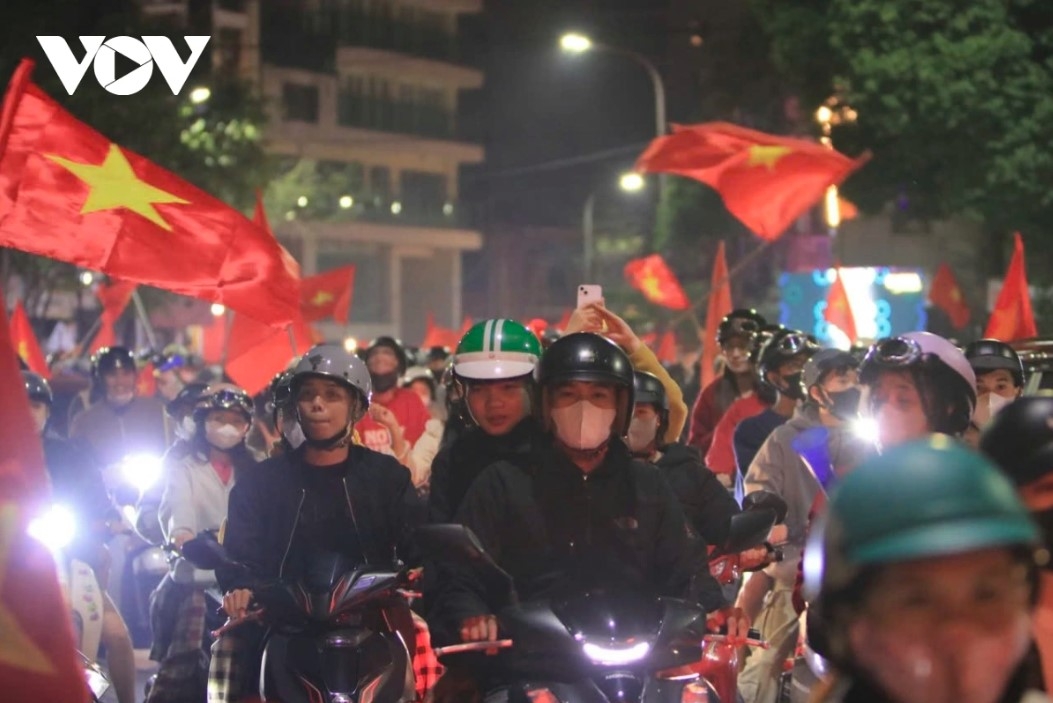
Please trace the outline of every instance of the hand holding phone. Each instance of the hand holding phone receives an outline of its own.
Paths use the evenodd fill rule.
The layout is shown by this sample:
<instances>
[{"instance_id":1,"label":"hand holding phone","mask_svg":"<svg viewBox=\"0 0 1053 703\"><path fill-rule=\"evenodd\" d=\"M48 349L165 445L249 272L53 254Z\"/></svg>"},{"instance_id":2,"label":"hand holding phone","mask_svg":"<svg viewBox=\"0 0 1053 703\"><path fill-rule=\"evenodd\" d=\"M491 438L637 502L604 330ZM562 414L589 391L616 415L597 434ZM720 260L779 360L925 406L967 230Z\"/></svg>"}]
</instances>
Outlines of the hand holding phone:
<instances>
[{"instance_id":1,"label":"hand holding phone","mask_svg":"<svg viewBox=\"0 0 1053 703\"><path fill-rule=\"evenodd\" d=\"M583 284L578 286L577 305L577 309L583 309L590 304L598 302L603 303L603 297L602 286L594 284Z\"/></svg>"}]
</instances>

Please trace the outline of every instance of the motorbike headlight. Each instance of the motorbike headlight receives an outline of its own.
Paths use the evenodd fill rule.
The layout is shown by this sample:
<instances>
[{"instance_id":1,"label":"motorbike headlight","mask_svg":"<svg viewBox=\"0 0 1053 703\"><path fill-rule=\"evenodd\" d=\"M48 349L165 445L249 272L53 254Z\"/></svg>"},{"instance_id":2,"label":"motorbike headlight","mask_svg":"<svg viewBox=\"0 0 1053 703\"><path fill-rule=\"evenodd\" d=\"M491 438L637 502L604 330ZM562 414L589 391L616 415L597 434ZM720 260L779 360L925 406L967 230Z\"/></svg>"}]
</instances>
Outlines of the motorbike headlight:
<instances>
[{"instance_id":1,"label":"motorbike headlight","mask_svg":"<svg viewBox=\"0 0 1053 703\"><path fill-rule=\"evenodd\" d=\"M27 528L27 533L54 553L60 551L70 544L75 536L76 526L74 514L66 506L55 504L47 509L44 513L31 520Z\"/></svg>"},{"instance_id":2,"label":"motorbike headlight","mask_svg":"<svg viewBox=\"0 0 1053 703\"><path fill-rule=\"evenodd\" d=\"M607 666L617 666L635 663L645 658L651 649L651 643L644 641L633 644L609 645L598 645L587 641L582 645L584 654L595 663Z\"/></svg>"},{"instance_id":3,"label":"motorbike headlight","mask_svg":"<svg viewBox=\"0 0 1053 703\"><path fill-rule=\"evenodd\" d=\"M869 417L855 419L850 426L853 433L868 444L876 444L879 436L878 431L878 425L876 419Z\"/></svg>"},{"instance_id":4,"label":"motorbike headlight","mask_svg":"<svg viewBox=\"0 0 1053 703\"><path fill-rule=\"evenodd\" d=\"M141 453L125 456L121 462L121 472L123 479L137 488L142 495L159 481L163 473L163 463L162 458L156 455L147 453Z\"/></svg>"}]
</instances>

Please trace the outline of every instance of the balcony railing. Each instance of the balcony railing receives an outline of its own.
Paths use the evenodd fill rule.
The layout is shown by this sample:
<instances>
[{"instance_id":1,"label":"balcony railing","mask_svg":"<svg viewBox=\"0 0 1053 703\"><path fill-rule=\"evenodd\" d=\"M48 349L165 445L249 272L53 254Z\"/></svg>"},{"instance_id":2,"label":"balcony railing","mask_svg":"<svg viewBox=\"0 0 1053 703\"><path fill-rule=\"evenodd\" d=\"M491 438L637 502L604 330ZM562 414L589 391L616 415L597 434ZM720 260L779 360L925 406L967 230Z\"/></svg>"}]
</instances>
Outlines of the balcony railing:
<instances>
[{"instance_id":1,"label":"balcony railing","mask_svg":"<svg viewBox=\"0 0 1053 703\"><path fill-rule=\"evenodd\" d=\"M456 138L454 115L441 107L423 105L415 103L375 99L347 93L341 93L338 98L338 123L344 126L365 128L380 131L418 135L440 139Z\"/></svg>"},{"instance_id":2,"label":"balcony railing","mask_svg":"<svg viewBox=\"0 0 1053 703\"><path fill-rule=\"evenodd\" d=\"M354 204L346 208L340 206L338 201L316 195L306 207L289 206L285 211L297 219L317 220L331 222L366 222L382 224L442 228L462 228L472 226L474 219L459 203L452 202L441 205L424 206L394 198L362 196L354 198Z\"/></svg>"},{"instance_id":3,"label":"balcony railing","mask_svg":"<svg viewBox=\"0 0 1053 703\"><path fill-rule=\"evenodd\" d=\"M340 16L337 33L337 43L341 46L360 46L386 50L448 62L457 62L460 57L456 36L442 28L419 23L403 22L391 19L354 13L348 13Z\"/></svg>"}]
</instances>

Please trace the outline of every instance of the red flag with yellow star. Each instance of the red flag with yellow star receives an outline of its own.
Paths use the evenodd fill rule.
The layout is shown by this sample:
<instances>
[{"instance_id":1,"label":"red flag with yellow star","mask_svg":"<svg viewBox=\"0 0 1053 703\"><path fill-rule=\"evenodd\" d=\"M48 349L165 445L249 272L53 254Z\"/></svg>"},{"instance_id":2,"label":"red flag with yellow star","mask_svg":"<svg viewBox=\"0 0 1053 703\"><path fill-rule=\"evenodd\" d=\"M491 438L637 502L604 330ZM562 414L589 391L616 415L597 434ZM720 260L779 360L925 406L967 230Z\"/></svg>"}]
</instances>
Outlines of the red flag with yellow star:
<instances>
[{"instance_id":1,"label":"red flag with yellow star","mask_svg":"<svg viewBox=\"0 0 1053 703\"><path fill-rule=\"evenodd\" d=\"M0 406L0 689L3 700L22 703L32 701L87 701L88 696L82 672L75 658L68 607L63 602L53 558L45 547L27 534L29 522L43 511L51 497L41 444L30 414L29 402L21 376L3 300L0 292L0 382L8 391Z\"/></svg>"},{"instance_id":2,"label":"red flag with yellow star","mask_svg":"<svg viewBox=\"0 0 1053 703\"><path fill-rule=\"evenodd\" d=\"M347 324L351 305L355 270L352 264L309 277L301 280L301 313L304 321L313 322L329 317L342 324Z\"/></svg>"},{"instance_id":3,"label":"red flag with yellow star","mask_svg":"<svg viewBox=\"0 0 1053 703\"><path fill-rule=\"evenodd\" d=\"M41 349L27 314L21 301L19 301L14 308L10 322L11 327L10 331L15 352L25 362L29 369L47 378L49 374L46 358Z\"/></svg>"},{"instance_id":4,"label":"red flag with yellow star","mask_svg":"<svg viewBox=\"0 0 1053 703\"><path fill-rule=\"evenodd\" d=\"M829 186L839 184L870 157L851 159L816 142L775 136L727 123L717 122L691 126L674 125L672 134L655 139L637 161L636 170L643 172L667 172L699 180L718 191L729 211L763 240L777 239L797 218L822 199Z\"/></svg>"},{"instance_id":5,"label":"red flag with yellow star","mask_svg":"<svg viewBox=\"0 0 1053 703\"><path fill-rule=\"evenodd\" d=\"M690 303L677 278L658 253L649 256L629 261L624 268L625 277L632 286L643 293L646 298L652 303L675 310L685 310L690 307Z\"/></svg>"},{"instance_id":6,"label":"red flag with yellow star","mask_svg":"<svg viewBox=\"0 0 1053 703\"><path fill-rule=\"evenodd\" d=\"M721 239L715 254L707 305L701 364L701 388L706 388L715 378L714 364L719 350L717 335L720 322L733 309L731 294L730 281L725 252L725 243Z\"/></svg>"},{"instance_id":7,"label":"red flag with yellow star","mask_svg":"<svg viewBox=\"0 0 1053 703\"><path fill-rule=\"evenodd\" d=\"M850 342L854 344L858 338L857 330L847 291L842 278L840 268L837 268L835 281L829 286L824 314L824 318L827 323L834 325L848 337Z\"/></svg>"},{"instance_id":8,"label":"red flag with yellow star","mask_svg":"<svg viewBox=\"0 0 1053 703\"><path fill-rule=\"evenodd\" d=\"M1014 252L1005 276L1003 284L988 322L984 337L1008 342L1036 337L1038 333L1034 317L1026 273L1024 245L1020 233L1014 235Z\"/></svg>"},{"instance_id":9,"label":"red flag with yellow star","mask_svg":"<svg viewBox=\"0 0 1053 703\"><path fill-rule=\"evenodd\" d=\"M32 61L22 61L8 88L0 115L0 244L106 273L113 276L221 304L267 324L285 326L298 315L299 285L297 272L291 270L276 239L234 209L146 159L124 149L70 115L30 80Z\"/></svg>"},{"instance_id":10,"label":"red flag with yellow star","mask_svg":"<svg viewBox=\"0 0 1053 703\"><path fill-rule=\"evenodd\" d=\"M89 351L93 353L106 346L114 346L116 343L115 324L129 303L136 288L136 284L124 281L114 280L107 285L99 286L95 293L102 307L99 323L100 328L92 340Z\"/></svg>"},{"instance_id":11,"label":"red flag with yellow star","mask_svg":"<svg viewBox=\"0 0 1053 703\"><path fill-rule=\"evenodd\" d=\"M936 307L944 311L947 315L955 329L962 329L969 322L971 315L971 310L965 299L960 286L953 272L945 261L938 267L930 286L929 300Z\"/></svg>"}]
</instances>

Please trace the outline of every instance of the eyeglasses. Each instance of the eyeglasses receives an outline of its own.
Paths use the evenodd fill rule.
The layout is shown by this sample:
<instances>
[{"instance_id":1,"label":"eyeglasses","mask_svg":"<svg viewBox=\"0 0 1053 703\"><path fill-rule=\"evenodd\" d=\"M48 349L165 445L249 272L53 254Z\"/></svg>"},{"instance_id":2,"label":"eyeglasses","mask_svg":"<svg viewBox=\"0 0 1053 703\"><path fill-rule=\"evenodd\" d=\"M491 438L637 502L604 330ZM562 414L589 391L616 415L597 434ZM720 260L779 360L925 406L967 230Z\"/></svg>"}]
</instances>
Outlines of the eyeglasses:
<instances>
[{"instance_id":1,"label":"eyeglasses","mask_svg":"<svg viewBox=\"0 0 1053 703\"><path fill-rule=\"evenodd\" d=\"M912 365L921 359L923 355L923 351L918 343L914 340L902 337L894 337L882 340L874 344L864 359L864 364L874 362L880 365L892 367L903 367Z\"/></svg>"}]
</instances>

